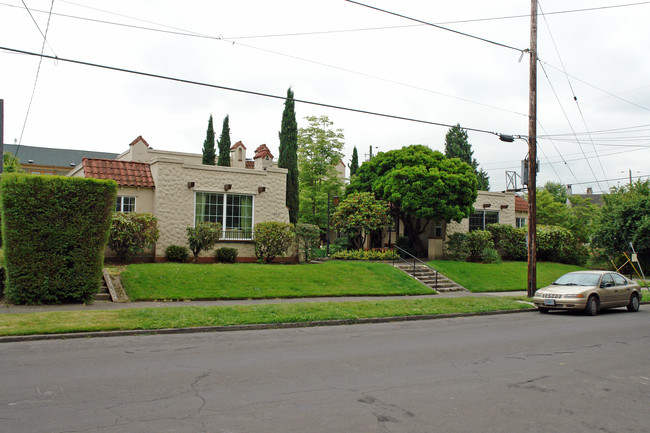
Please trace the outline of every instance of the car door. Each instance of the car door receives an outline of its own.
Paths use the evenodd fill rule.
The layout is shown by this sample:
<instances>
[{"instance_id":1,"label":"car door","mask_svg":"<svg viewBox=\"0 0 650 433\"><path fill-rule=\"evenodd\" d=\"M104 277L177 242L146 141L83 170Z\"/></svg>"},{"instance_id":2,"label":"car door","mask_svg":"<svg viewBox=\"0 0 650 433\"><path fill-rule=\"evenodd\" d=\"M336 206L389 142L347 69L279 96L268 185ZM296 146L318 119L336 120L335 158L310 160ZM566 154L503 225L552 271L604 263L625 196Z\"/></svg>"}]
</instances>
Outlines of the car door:
<instances>
[{"instance_id":1,"label":"car door","mask_svg":"<svg viewBox=\"0 0 650 433\"><path fill-rule=\"evenodd\" d=\"M622 306L627 304L631 295L631 285L627 279L621 275L617 273L612 273L616 289L615 292L615 301L617 304Z\"/></svg>"},{"instance_id":2,"label":"car door","mask_svg":"<svg viewBox=\"0 0 650 433\"><path fill-rule=\"evenodd\" d=\"M604 274L601 280L599 293L601 297L601 306L606 307L611 306L616 304L616 286L612 274L608 273Z\"/></svg>"}]
</instances>

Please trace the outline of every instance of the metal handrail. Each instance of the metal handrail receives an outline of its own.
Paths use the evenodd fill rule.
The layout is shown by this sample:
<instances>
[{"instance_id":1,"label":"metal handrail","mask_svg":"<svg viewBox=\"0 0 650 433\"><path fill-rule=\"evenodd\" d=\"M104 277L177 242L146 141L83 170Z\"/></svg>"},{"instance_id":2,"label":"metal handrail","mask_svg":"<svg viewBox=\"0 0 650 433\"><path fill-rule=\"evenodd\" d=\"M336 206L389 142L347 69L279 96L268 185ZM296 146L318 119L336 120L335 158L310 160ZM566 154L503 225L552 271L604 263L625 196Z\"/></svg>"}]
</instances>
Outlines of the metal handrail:
<instances>
[{"instance_id":1,"label":"metal handrail","mask_svg":"<svg viewBox=\"0 0 650 433\"><path fill-rule=\"evenodd\" d=\"M392 262L394 268L396 257L403 262L410 265L410 259L406 260L402 255L395 251L396 250L409 256L413 261L413 274L415 278L416 273L416 269L417 263L432 271L435 277L435 289L438 290L438 271L434 269L426 263L416 257L407 251L401 248L396 245L393 245L392 248L394 252Z\"/></svg>"}]
</instances>

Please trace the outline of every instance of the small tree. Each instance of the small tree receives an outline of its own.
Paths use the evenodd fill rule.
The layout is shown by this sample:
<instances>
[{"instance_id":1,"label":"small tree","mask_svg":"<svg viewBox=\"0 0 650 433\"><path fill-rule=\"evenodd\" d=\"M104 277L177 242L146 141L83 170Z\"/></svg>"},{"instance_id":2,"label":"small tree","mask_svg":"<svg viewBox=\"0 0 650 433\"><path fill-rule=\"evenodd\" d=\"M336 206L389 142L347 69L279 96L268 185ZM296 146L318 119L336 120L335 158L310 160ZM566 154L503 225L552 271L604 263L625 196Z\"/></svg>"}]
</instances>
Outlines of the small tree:
<instances>
[{"instance_id":1,"label":"small tree","mask_svg":"<svg viewBox=\"0 0 650 433\"><path fill-rule=\"evenodd\" d=\"M9 173L16 172L14 173L22 172L20 161L17 157L9 152L4 152L3 157L3 170L5 173Z\"/></svg>"},{"instance_id":2,"label":"small tree","mask_svg":"<svg viewBox=\"0 0 650 433\"><path fill-rule=\"evenodd\" d=\"M320 229L317 225L300 223L296 225L296 236L300 250L303 252L305 261L309 261L313 257L315 248L318 248L320 241Z\"/></svg>"},{"instance_id":3,"label":"small tree","mask_svg":"<svg viewBox=\"0 0 650 433\"><path fill-rule=\"evenodd\" d=\"M219 166L230 166L230 152L231 142L230 138L229 117L227 114L223 121L222 130L221 135L218 142L218 146L219 152L217 164Z\"/></svg>"},{"instance_id":4,"label":"small tree","mask_svg":"<svg viewBox=\"0 0 650 433\"><path fill-rule=\"evenodd\" d=\"M389 211L389 207L387 203L376 199L372 193L367 192L363 193L356 193L349 196L339 204L332 218L332 222L335 228L349 234L352 239L357 249L361 249L365 243L368 233L381 229L387 226L391 223L391 219Z\"/></svg>"},{"instance_id":5,"label":"small tree","mask_svg":"<svg viewBox=\"0 0 650 433\"><path fill-rule=\"evenodd\" d=\"M221 224L212 222L199 222L193 227L189 226L187 227L188 243L193 255L193 259L194 263L198 263L199 253L204 250L210 250L219 240L222 233Z\"/></svg>"},{"instance_id":6,"label":"small tree","mask_svg":"<svg viewBox=\"0 0 650 433\"><path fill-rule=\"evenodd\" d=\"M149 248L159 239L159 232L156 219L151 213L140 213L132 212L128 213L118 212L113 213L112 221L108 243L109 248L115 252L121 262L125 262L129 260L138 253L144 251L145 248Z\"/></svg>"},{"instance_id":7,"label":"small tree","mask_svg":"<svg viewBox=\"0 0 650 433\"><path fill-rule=\"evenodd\" d=\"M206 137L204 141L202 152L202 164L207 165L215 165L215 135L213 125L213 118L211 114L210 116L206 133Z\"/></svg>"},{"instance_id":8,"label":"small tree","mask_svg":"<svg viewBox=\"0 0 650 433\"><path fill-rule=\"evenodd\" d=\"M266 263L272 262L275 257L283 255L290 247L295 235L293 224L271 221L256 224L254 230L255 253L259 261Z\"/></svg>"}]
</instances>

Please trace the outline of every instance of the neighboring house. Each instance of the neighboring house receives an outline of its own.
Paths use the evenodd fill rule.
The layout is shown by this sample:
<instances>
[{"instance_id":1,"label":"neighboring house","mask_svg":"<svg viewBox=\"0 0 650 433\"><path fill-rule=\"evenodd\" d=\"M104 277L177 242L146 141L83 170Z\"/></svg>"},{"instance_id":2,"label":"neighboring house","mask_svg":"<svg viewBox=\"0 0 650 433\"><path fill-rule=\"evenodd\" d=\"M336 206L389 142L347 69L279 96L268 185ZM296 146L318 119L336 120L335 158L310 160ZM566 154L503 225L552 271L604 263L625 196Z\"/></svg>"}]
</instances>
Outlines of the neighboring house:
<instances>
[{"instance_id":1,"label":"neighboring house","mask_svg":"<svg viewBox=\"0 0 650 433\"><path fill-rule=\"evenodd\" d=\"M238 261L256 261L252 239L254 223L269 221L289 222L288 210L285 204L286 169L278 168L269 149L264 144L258 147L252 160L246 158L246 148L241 141L231 147L231 167L204 165L200 154L155 150L140 136L129 145L129 149L112 160L87 158L68 175L74 176L116 180L119 186L116 210L127 212L131 211L150 212L157 218L161 237L150 254L157 261L165 261L164 249L170 244L187 246L186 228L202 221L219 222L222 226L222 240L216 248L227 246L237 248L239 252ZM213 250L200 253L204 261L213 260ZM295 260L291 257L284 260Z\"/></svg>"},{"instance_id":2,"label":"neighboring house","mask_svg":"<svg viewBox=\"0 0 650 433\"><path fill-rule=\"evenodd\" d=\"M97 158L112 159L116 158L119 154L104 152L99 152L83 150L61 149L30 146L11 144L4 144L4 151L10 153L18 158L21 164L21 168L25 173L45 175L61 175L65 176L70 170L80 164L84 157L91 158Z\"/></svg>"},{"instance_id":3,"label":"neighboring house","mask_svg":"<svg viewBox=\"0 0 650 433\"><path fill-rule=\"evenodd\" d=\"M474 205L474 212L469 218L465 218L459 223L455 222L431 221L420 238L428 250L428 259L433 260L443 258L446 250L446 242L449 236L455 233L465 233L475 230L484 230L488 224L496 223L501 224L507 224L517 227L526 225L528 204L525 200L511 192L500 192L478 191L478 195ZM397 231L385 232L383 236L383 244L394 243L396 239L404 234L401 220Z\"/></svg>"},{"instance_id":4,"label":"neighboring house","mask_svg":"<svg viewBox=\"0 0 650 433\"><path fill-rule=\"evenodd\" d=\"M599 206L603 206L604 202L603 197L606 194L594 194L592 186L586 189L586 194L573 194L571 185L567 185L567 205L572 208L572 204L570 198L573 197L578 197L589 200L593 204Z\"/></svg>"}]
</instances>

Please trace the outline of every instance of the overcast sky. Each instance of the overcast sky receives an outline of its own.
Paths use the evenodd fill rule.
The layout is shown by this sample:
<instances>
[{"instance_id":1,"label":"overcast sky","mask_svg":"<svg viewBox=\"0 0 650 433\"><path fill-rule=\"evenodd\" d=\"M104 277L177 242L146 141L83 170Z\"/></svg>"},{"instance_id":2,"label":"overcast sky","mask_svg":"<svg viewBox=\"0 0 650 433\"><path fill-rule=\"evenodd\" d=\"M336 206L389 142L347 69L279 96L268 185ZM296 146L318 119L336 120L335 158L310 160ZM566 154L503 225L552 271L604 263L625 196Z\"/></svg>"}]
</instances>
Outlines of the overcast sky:
<instances>
[{"instance_id":1,"label":"overcast sky","mask_svg":"<svg viewBox=\"0 0 650 433\"><path fill-rule=\"evenodd\" d=\"M530 1L502 0L410 1L366 0L367 4L502 44L496 45L340 0L249 0L227 1L25 0L31 15L20 0L4 0L0 5L0 47L40 53L46 32L45 55L284 97L290 85L298 99L450 125L498 133L527 135L529 55L519 52L530 46ZM574 193L591 186L595 193L626 182L630 170L633 177L650 175L650 1L618 0L540 0L538 47L538 135L561 135L552 140L539 138L539 186L549 180L573 185ZM0 99L4 99L5 143L121 153L140 134L153 148L200 153L210 113L214 116L217 137L224 117L230 115L231 142L242 141L251 151L264 142L277 157L283 100L44 59L31 99L40 58L0 50ZM420 143L442 152L448 127L393 119L297 103L298 126L306 126L305 116L327 115L345 134L345 163L356 145L362 162L372 145L374 153ZM494 134L468 131L476 160L489 173L492 191L506 188L506 171L520 171L520 162L527 154L526 142L503 143Z\"/></svg>"}]
</instances>

